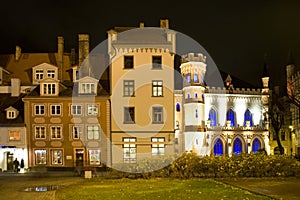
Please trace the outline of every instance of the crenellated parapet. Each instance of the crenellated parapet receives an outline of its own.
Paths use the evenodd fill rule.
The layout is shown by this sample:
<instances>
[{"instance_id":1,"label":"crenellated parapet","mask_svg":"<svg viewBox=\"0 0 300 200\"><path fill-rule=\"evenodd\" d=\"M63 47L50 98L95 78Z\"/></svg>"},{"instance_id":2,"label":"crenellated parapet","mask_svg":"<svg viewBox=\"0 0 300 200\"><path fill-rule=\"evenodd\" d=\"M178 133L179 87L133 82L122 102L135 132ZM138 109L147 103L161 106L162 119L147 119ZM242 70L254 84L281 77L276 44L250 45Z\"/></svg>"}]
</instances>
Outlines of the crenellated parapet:
<instances>
[{"instance_id":1,"label":"crenellated parapet","mask_svg":"<svg viewBox=\"0 0 300 200\"><path fill-rule=\"evenodd\" d=\"M262 89L248 88L238 88L228 89L224 87L211 87L207 86L206 88L206 92L209 93L226 94L238 94L255 95L262 95Z\"/></svg>"},{"instance_id":2,"label":"crenellated parapet","mask_svg":"<svg viewBox=\"0 0 300 200\"><path fill-rule=\"evenodd\" d=\"M201 53L189 53L182 56L182 63L189 62L201 62L206 63L206 56L205 56Z\"/></svg>"}]
</instances>

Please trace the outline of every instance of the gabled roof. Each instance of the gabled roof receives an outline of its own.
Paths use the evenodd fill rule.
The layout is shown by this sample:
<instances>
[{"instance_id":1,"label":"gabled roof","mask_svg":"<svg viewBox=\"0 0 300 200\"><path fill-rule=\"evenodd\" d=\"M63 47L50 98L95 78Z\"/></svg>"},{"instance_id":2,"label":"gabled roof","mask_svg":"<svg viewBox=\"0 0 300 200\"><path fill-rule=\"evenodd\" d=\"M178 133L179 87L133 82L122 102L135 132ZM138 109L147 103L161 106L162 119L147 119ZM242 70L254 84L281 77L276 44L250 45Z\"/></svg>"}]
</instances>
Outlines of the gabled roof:
<instances>
[{"instance_id":1,"label":"gabled roof","mask_svg":"<svg viewBox=\"0 0 300 200\"><path fill-rule=\"evenodd\" d=\"M22 98L27 94L22 94L18 97L12 97L11 94L0 94L0 127L22 126L24 126L24 104L22 100ZM19 113L18 116L14 119L7 119L6 116L6 110L11 107L15 109L20 112Z\"/></svg>"}]
</instances>

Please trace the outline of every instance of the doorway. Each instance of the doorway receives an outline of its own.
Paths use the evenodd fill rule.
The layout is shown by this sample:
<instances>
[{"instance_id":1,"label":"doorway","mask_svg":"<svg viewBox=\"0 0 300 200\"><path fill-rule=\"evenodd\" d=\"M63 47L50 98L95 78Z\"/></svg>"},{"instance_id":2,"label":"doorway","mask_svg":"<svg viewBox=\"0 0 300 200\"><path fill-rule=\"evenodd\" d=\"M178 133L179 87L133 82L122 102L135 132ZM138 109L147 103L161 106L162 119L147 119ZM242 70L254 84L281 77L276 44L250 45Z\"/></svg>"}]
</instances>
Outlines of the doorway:
<instances>
[{"instance_id":1,"label":"doorway","mask_svg":"<svg viewBox=\"0 0 300 200\"><path fill-rule=\"evenodd\" d=\"M84 162L84 150L82 149L76 149L76 157L75 164L76 162L76 167L82 167Z\"/></svg>"},{"instance_id":2,"label":"doorway","mask_svg":"<svg viewBox=\"0 0 300 200\"><path fill-rule=\"evenodd\" d=\"M14 158L14 154L9 152L6 152L7 156L6 154L7 160L7 171L13 171L14 167L13 164Z\"/></svg>"}]
</instances>

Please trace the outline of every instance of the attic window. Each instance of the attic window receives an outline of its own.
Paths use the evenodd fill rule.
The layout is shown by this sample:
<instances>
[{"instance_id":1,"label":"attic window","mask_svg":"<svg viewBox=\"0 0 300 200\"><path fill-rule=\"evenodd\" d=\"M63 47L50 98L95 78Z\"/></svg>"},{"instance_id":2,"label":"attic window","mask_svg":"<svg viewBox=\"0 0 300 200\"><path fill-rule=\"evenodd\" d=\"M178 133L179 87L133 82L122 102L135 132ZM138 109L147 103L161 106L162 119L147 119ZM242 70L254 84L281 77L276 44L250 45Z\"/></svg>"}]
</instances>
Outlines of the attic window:
<instances>
[{"instance_id":1,"label":"attic window","mask_svg":"<svg viewBox=\"0 0 300 200\"><path fill-rule=\"evenodd\" d=\"M7 119L15 119L16 117L16 111L9 110L8 112L7 110Z\"/></svg>"}]
</instances>

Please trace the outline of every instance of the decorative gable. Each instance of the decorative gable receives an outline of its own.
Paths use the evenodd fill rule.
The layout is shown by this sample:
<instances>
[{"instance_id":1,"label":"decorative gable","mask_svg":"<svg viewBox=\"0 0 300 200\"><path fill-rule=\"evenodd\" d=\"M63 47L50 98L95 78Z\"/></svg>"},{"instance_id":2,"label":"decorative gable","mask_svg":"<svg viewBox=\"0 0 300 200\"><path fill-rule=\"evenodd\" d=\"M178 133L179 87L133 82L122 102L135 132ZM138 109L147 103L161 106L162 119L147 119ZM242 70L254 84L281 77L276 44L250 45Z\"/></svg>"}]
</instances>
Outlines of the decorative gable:
<instances>
[{"instance_id":1,"label":"decorative gable","mask_svg":"<svg viewBox=\"0 0 300 200\"><path fill-rule=\"evenodd\" d=\"M97 94L97 90L98 80L94 78L86 76L86 77L79 79L78 82L79 87L78 88L78 94L87 95L95 95Z\"/></svg>"},{"instance_id":2,"label":"decorative gable","mask_svg":"<svg viewBox=\"0 0 300 200\"><path fill-rule=\"evenodd\" d=\"M42 64L35 66L31 69L33 69L32 77L33 83L35 85L40 83L43 79L50 78L57 80L58 80L58 67L55 66L47 63L42 63Z\"/></svg>"},{"instance_id":3,"label":"decorative gable","mask_svg":"<svg viewBox=\"0 0 300 200\"><path fill-rule=\"evenodd\" d=\"M17 118L17 117L19 113L19 111L13 107L11 106L5 109L6 113L6 118L9 119L13 119Z\"/></svg>"},{"instance_id":4,"label":"decorative gable","mask_svg":"<svg viewBox=\"0 0 300 200\"><path fill-rule=\"evenodd\" d=\"M40 81L40 95L43 96L58 96L59 92L59 81L52 78L46 78Z\"/></svg>"}]
</instances>

